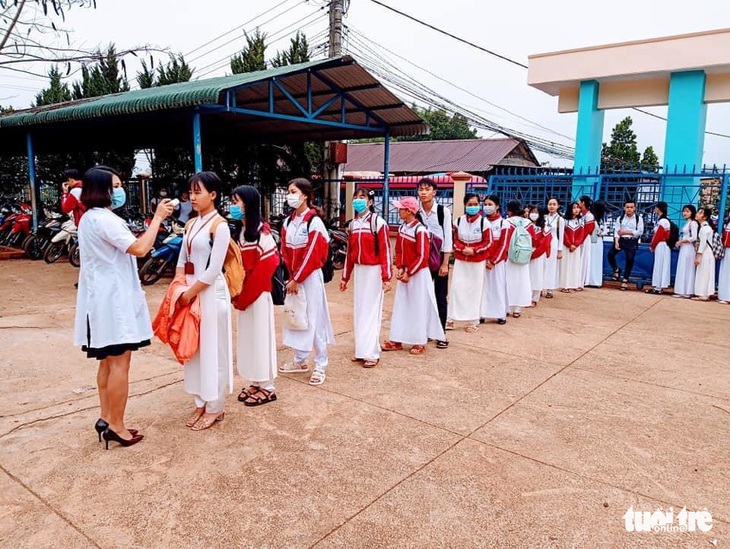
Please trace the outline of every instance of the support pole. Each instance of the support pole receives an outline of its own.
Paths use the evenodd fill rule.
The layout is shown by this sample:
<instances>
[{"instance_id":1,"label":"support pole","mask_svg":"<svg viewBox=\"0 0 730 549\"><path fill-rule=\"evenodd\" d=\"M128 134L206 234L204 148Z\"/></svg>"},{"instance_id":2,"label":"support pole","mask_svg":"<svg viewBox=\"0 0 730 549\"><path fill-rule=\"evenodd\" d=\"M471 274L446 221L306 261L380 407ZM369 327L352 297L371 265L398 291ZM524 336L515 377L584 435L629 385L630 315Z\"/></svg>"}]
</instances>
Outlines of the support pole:
<instances>
[{"instance_id":1,"label":"support pole","mask_svg":"<svg viewBox=\"0 0 730 549\"><path fill-rule=\"evenodd\" d=\"M725 213L727 207L727 203L728 193L730 181L730 174L723 172L720 199L718 207L718 232L722 233L724 229Z\"/></svg>"},{"instance_id":2,"label":"support pole","mask_svg":"<svg viewBox=\"0 0 730 549\"><path fill-rule=\"evenodd\" d=\"M331 218L340 215L340 181L344 175L340 165L334 163L334 159L331 154L332 147L330 142L325 142L325 177L327 184L325 191L327 216ZM328 57L333 58L342 56L342 42L344 7L344 0L331 0L329 7L329 34ZM312 110L311 97L311 73L309 73L307 83L308 108L311 115Z\"/></svg>"},{"instance_id":3,"label":"support pole","mask_svg":"<svg viewBox=\"0 0 730 549\"><path fill-rule=\"evenodd\" d=\"M194 156L194 164L196 173L203 171L202 152L201 122L201 117L200 112L196 110L193 115L193 134Z\"/></svg>"},{"instance_id":4,"label":"support pole","mask_svg":"<svg viewBox=\"0 0 730 549\"><path fill-rule=\"evenodd\" d=\"M389 198L389 183L390 153L390 134L388 131L385 135L384 150L383 184L382 198L383 200L383 216L385 221L389 224L389 213L390 209Z\"/></svg>"},{"instance_id":5,"label":"support pole","mask_svg":"<svg viewBox=\"0 0 730 549\"><path fill-rule=\"evenodd\" d=\"M31 133L29 131L26 136L27 153L28 161L28 171L31 194L32 214L33 230L34 232L38 229L37 194L37 187L35 163L35 154L33 141Z\"/></svg>"},{"instance_id":6,"label":"support pole","mask_svg":"<svg viewBox=\"0 0 730 549\"><path fill-rule=\"evenodd\" d=\"M589 194L595 188L600 170L601 154L604 120L604 112L598 108L599 90L599 84L596 80L581 82L579 96L575 154L572 195L575 201L580 195Z\"/></svg>"}]
</instances>

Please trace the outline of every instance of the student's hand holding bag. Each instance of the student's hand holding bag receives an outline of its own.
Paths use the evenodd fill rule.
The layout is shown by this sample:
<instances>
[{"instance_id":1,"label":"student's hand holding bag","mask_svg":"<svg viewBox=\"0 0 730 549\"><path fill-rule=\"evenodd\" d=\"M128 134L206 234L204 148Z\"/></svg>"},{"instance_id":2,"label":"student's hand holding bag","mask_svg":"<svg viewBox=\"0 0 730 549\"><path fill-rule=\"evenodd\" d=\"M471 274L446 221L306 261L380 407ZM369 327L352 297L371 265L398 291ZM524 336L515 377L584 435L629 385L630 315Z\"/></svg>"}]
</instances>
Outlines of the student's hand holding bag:
<instances>
[{"instance_id":1,"label":"student's hand holding bag","mask_svg":"<svg viewBox=\"0 0 730 549\"><path fill-rule=\"evenodd\" d=\"M303 287L299 286L297 293L287 293L283 307L284 311L284 322L286 327L291 330L300 331L308 329L307 304L306 294Z\"/></svg>"}]
</instances>

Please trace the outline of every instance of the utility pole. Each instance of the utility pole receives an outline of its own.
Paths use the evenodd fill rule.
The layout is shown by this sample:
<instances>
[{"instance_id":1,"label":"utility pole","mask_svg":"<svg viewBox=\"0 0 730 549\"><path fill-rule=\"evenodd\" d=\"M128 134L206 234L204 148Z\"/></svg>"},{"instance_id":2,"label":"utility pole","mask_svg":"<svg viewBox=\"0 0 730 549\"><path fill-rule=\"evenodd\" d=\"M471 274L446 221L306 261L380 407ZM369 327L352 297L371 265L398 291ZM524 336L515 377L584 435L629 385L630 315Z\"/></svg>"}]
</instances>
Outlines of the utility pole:
<instances>
[{"instance_id":1,"label":"utility pole","mask_svg":"<svg viewBox=\"0 0 730 549\"><path fill-rule=\"evenodd\" d=\"M332 142L325 142L325 149L324 153L325 161L325 171L327 183L324 189L327 209L327 214L329 218L339 216L340 210L340 181L342 178L342 172L341 165L334 163L334 158L331 157L332 147ZM338 57L342 55L343 20L345 13L345 0L330 0L329 9L329 34L328 57L333 58Z\"/></svg>"}]
</instances>

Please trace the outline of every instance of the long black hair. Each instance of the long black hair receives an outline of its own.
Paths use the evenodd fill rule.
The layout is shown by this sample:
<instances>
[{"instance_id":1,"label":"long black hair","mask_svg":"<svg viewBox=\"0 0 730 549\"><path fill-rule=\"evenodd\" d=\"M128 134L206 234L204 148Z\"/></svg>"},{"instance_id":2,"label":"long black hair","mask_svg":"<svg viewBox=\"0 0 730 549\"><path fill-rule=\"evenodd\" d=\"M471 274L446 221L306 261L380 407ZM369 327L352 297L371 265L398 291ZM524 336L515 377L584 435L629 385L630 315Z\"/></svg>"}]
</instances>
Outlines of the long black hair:
<instances>
[{"instance_id":1,"label":"long black hair","mask_svg":"<svg viewBox=\"0 0 730 549\"><path fill-rule=\"evenodd\" d=\"M364 195L367 201L374 202L368 206L368 210L372 213L375 213L374 201L375 193L373 190L365 187L358 187L353 194L353 199L358 197Z\"/></svg>"},{"instance_id":2,"label":"long black hair","mask_svg":"<svg viewBox=\"0 0 730 549\"><path fill-rule=\"evenodd\" d=\"M238 198L243 202L245 210L245 216L243 224L243 231L244 239L248 242L254 242L258 240L260 236L261 214L261 196L258 190L252 186L248 185L243 185L235 188L232 195Z\"/></svg>"},{"instance_id":3,"label":"long black hair","mask_svg":"<svg viewBox=\"0 0 730 549\"><path fill-rule=\"evenodd\" d=\"M545 227L545 217L547 213L547 210L537 205L530 205L528 207L531 214L535 210L538 214L538 219L533 222L537 227L541 229Z\"/></svg>"},{"instance_id":4,"label":"long black hair","mask_svg":"<svg viewBox=\"0 0 730 549\"><path fill-rule=\"evenodd\" d=\"M214 200L214 208L219 212L222 198L222 182L219 176L215 172L209 171L195 173L189 180L188 185L190 190L198 190L202 186L209 193L215 192L216 196Z\"/></svg>"},{"instance_id":5,"label":"long black hair","mask_svg":"<svg viewBox=\"0 0 730 549\"><path fill-rule=\"evenodd\" d=\"M580 219L581 215L579 212L578 217L574 217L573 210L575 205L580 207L577 201L575 201L570 203L566 209L564 218L567 222L568 221L575 219Z\"/></svg>"},{"instance_id":6,"label":"long black hair","mask_svg":"<svg viewBox=\"0 0 730 549\"><path fill-rule=\"evenodd\" d=\"M599 200L594 202L592 206L592 212L594 216L596 223L599 223L603 221L607 210L607 203L603 200Z\"/></svg>"},{"instance_id":7,"label":"long black hair","mask_svg":"<svg viewBox=\"0 0 730 549\"><path fill-rule=\"evenodd\" d=\"M705 219L709 225L713 230L713 232L716 228L711 218L712 216L712 209L709 207L701 207L697 210L703 212Z\"/></svg>"},{"instance_id":8,"label":"long black hair","mask_svg":"<svg viewBox=\"0 0 730 549\"><path fill-rule=\"evenodd\" d=\"M660 220L668 217L668 206L667 202L663 201L659 201L655 206L661 213L659 217Z\"/></svg>"},{"instance_id":9,"label":"long black hair","mask_svg":"<svg viewBox=\"0 0 730 549\"><path fill-rule=\"evenodd\" d=\"M524 209L520 200L516 199L511 199L507 205L507 209L508 215L517 215L524 214Z\"/></svg>"}]
</instances>

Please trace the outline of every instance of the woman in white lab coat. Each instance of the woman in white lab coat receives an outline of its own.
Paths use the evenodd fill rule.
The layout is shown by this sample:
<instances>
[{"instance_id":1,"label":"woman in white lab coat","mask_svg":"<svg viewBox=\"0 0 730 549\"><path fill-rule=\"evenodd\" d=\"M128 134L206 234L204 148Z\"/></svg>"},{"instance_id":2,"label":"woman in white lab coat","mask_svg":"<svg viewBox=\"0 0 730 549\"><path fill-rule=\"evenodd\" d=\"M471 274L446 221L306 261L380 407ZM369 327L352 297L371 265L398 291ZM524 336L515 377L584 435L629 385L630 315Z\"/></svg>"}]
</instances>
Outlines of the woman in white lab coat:
<instances>
[{"instance_id":1,"label":"woman in white lab coat","mask_svg":"<svg viewBox=\"0 0 730 549\"><path fill-rule=\"evenodd\" d=\"M710 224L710 220L711 212L710 208L699 208L695 217L700 224L699 237L699 246L696 253L695 260L695 264L697 267L694 292L697 296L692 299L700 301L709 301L709 299L715 292L715 258L711 246L713 235L713 228Z\"/></svg>"},{"instance_id":2,"label":"woman in white lab coat","mask_svg":"<svg viewBox=\"0 0 730 549\"><path fill-rule=\"evenodd\" d=\"M199 215L187 224L177 266L176 277L184 279L188 288L177 301L182 306L186 306L197 296L200 300L201 313L199 348L193 358L184 365L184 390L194 397L195 409L185 424L195 432L207 429L224 418L225 395L233 389L231 306L230 293L222 270L231 236L227 221L218 214L222 186L220 178L214 172L199 172L190 179L190 196L193 208Z\"/></svg>"},{"instance_id":3,"label":"woman in white lab coat","mask_svg":"<svg viewBox=\"0 0 730 549\"><path fill-rule=\"evenodd\" d=\"M126 447L138 443L144 437L139 432L125 428L124 418L129 388L128 377L132 352L150 344L152 328L146 301L137 273L136 257L144 257L152 248L161 223L174 210L167 200L161 201L147 231L139 238L135 237L121 218L112 213L112 209L123 206L123 194L119 174L110 168L100 166L91 169L84 174L81 201L87 209L79 224L78 233L81 262L75 319L74 344L82 347L89 357L99 361L97 380L100 402L100 419L94 424L100 440L103 434L107 448L110 441L115 441Z\"/></svg>"}]
</instances>

